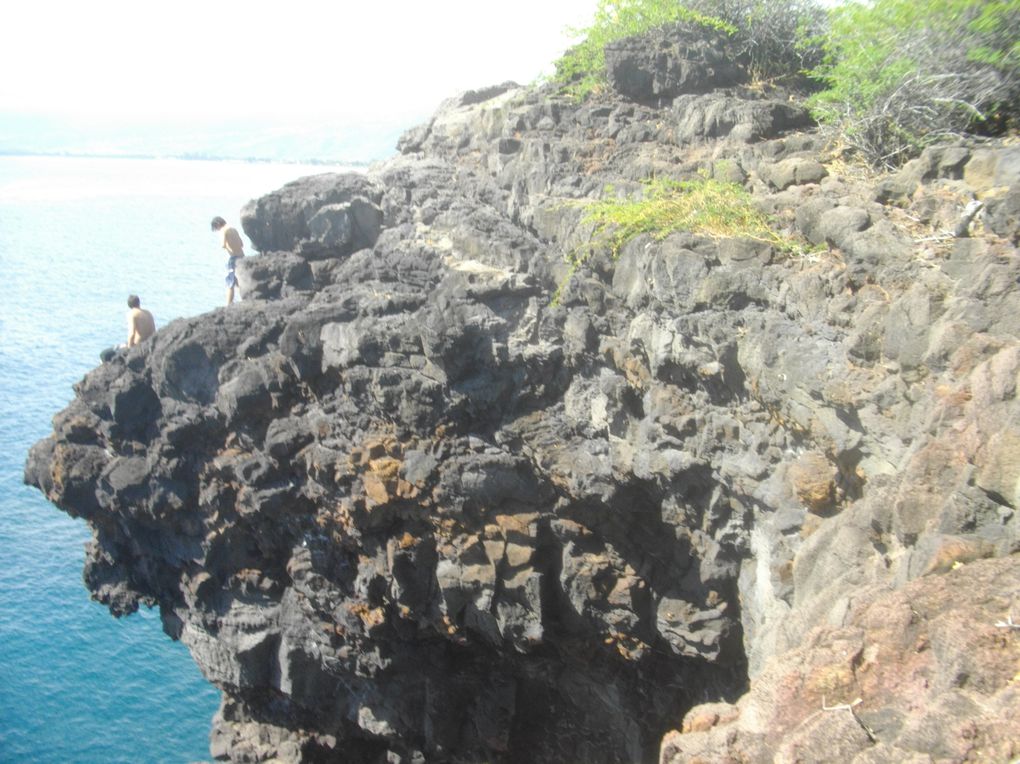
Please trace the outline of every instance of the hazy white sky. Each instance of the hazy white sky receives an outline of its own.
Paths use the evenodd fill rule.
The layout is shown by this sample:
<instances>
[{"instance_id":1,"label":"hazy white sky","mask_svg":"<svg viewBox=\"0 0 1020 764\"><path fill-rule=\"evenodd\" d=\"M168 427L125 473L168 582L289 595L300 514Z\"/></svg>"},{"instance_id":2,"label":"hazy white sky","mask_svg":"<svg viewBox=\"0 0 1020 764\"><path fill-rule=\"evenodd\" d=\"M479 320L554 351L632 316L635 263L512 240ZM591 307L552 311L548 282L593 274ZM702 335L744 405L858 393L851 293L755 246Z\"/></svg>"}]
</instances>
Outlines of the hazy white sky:
<instances>
[{"instance_id":1,"label":"hazy white sky","mask_svg":"<svg viewBox=\"0 0 1020 764\"><path fill-rule=\"evenodd\" d=\"M144 0L15 0L0 10L0 111L42 112L83 118L216 119L237 115L250 118L383 119L432 111L442 99L460 91L513 79L524 84L536 78L572 42L564 28L589 25L598 0L517 0L502 5L475 0L289 0L167 0L157 3Z\"/></svg>"}]
</instances>

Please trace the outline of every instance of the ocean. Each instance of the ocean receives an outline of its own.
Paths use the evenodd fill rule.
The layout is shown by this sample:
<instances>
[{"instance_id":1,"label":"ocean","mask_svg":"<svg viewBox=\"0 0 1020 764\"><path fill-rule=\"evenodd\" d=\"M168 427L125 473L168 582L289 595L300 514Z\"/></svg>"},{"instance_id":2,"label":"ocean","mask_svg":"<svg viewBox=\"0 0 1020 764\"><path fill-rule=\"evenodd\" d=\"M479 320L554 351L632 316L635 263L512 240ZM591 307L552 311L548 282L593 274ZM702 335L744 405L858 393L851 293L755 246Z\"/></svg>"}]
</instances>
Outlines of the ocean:
<instances>
[{"instance_id":1,"label":"ocean","mask_svg":"<svg viewBox=\"0 0 1020 764\"><path fill-rule=\"evenodd\" d=\"M161 630L158 612L145 610L119 621L90 599L81 578L88 527L57 510L38 491L22 484L23 464L29 447L51 431L51 418L73 398L72 385L98 363L101 350L126 340L126 298L135 292L161 327L176 317L199 315L224 304L224 257L208 221L217 214L239 228L239 211L245 202L300 176L344 169L338 167L235 162L0 156L0 565L0 762L44 764L182 763L208 760L208 730L219 701L218 692L204 680L185 647L170 640Z\"/></svg>"}]
</instances>

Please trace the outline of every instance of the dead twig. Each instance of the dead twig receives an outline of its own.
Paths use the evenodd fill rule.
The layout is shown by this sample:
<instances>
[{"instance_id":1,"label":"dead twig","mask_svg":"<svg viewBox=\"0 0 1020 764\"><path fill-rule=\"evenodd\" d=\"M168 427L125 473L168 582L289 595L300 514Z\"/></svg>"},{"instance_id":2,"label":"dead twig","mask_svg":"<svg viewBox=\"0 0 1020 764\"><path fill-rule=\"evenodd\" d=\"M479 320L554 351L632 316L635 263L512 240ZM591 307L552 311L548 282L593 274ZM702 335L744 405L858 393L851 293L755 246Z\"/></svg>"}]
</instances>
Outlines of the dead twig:
<instances>
[{"instance_id":1,"label":"dead twig","mask_svg":"<svg viewBox=\"0 0 1020 764\"><path fill-rule=\"evenodd\" d=\"M878 741L874 733L860 718L855 711L855 707L861 704L864 701L860 698L855 699L852 703L828 706L823 695L822 702L822 710L827 711L848 711L856 722L864 731L872 743L877 743Z\"/></svg>"},{"instance_id":2,"label":"dead twig","mask_svg":"<svg viewBox=\"0 0 1020 764\"><path fill-rule=\"evenodd\" d=\"M999 628L1005 628L1017 630L1020 630L1020 624L1013 621L1011 614L1010 614L1005 621L1000 621L996 622L995 626Z\"/></svg>"},{"instance_id":3,"label":"dead twig","mask_svg":"<svg viewBox=\"0 0 1020 764\"><path fill-rule=\"evenodd\" d=\"M862 703L864 701L860 698L858 698L851 703L847 704L840 704L832 706L831 707L826 705L825 697L823 695L822 704L822 709L825 711L836 711L845 710L853 712L854 707Z\"/></svg>"}]
</instances>

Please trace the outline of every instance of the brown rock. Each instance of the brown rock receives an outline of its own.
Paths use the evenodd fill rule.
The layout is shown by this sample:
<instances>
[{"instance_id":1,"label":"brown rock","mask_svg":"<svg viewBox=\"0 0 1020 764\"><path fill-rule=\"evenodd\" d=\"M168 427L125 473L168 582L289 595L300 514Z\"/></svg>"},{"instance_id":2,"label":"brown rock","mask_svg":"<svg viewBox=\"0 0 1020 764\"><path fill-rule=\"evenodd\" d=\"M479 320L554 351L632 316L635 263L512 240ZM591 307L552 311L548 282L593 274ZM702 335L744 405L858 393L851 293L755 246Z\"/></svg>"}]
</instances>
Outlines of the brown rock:
<instances>
[{"instance_id":1,"label":"brown rock","mask_svg":"<svg viewBox=\"0 0 1020 764\"><path fill-rule=\"evenodd\" d=\"M753 681L750 691L734 705L738 717L724 723L715 721L716 705L699 706L687 714L682 733L670 733L662 741L660 764L745 761L953 761L1011 762L1020 754L1020 717L1015 713L1020 697L1020 638L1006 621L1020 590L1020 557L1016 556L979 561L950 570L944 575L917 579L900 590L883 592L879 587L859 591L843 627L821 626L810 633L801 647L772 659Z\"/></svg>"},{"instance_id":2,"label":"brown rock","mask_svg":"<svg viewBox=\"0 0 1020 764\"><path fill-rule=\"evenodd\" d=\"M831 462L822 454L816 451L809 451L802 455L787 471L790 486L797 498L805 504L811 512L824 513L833 507L836 495L835 470Z\"/></svg>"},{"instance_id":3,"label":"brown rock","mask_svg":"<svg viewBox=\"0 0 1020 764\"><path fill-rule=\"evenodd\" d=\"M684 718L682 730L684 733L697 732L703 732L722 724L727 724L739 718L739 711L734 705L727 703L713 703L699 706L694 709Z\"/></svg>"},{"instance_id":4,"label":"brown rock","mask_svg":"<svg viewBox=\"0 0 1020 764\"><path fill-rule=\"evenodd\" d=\"M970 539L952 536L941 536L936 540L935 547L924 567L922 575L947 572L960 565L993 556L995 551L994 545L979 539Z\"/></svg>"},{"instance_id":5,"label":"brown rock","mask_svg":"<svg viewBox=\"0 0 1020 764\"><path fill-rule=\"evenodd\" d=\"M376 473L370 472L362 476L363 489L366 497L371 504L376 505L382 505L388 503L391 499L388 481Z\"/></svg>"}]
</instances>

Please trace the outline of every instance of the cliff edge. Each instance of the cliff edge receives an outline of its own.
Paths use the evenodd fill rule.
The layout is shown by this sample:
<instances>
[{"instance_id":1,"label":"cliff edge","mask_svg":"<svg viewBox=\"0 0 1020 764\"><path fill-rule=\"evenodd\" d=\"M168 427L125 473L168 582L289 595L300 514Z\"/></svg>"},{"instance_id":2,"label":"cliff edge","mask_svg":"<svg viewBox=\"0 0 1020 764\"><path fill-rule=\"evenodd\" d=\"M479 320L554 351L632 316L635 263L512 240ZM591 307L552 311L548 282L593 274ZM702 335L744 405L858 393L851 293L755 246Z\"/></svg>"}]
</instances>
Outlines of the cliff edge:
<instances>
[{"instance_id":1,"label":"cliff edge","mask_svg":"<svg viewBox=\"0 0 1020 764\"><path fill-rule=\"evenodd\" d=\"M666 31L614 44L606 54L614 91L578 105L546 89L503 85L454 97L400 141L399 155L366 173L302 178L246 206L242 225L260 254L237 267L245 302L167 326L146 343L89 373L26 462L26 480L94 530L84 571L87 587L117 615L158 605L166 633L183 642L224 697L212 731L212 757L234 762L1010 761L1019 755L1020 495L1020 144L970 140L932 149L894 175L857 172L829 153L797 95L750 88L736 63L725 66ZM639 192L648 178L736 183L797 247L689 232L635 237L614 257L593 243L586 201Z\"/></svg>"}]
</instances>

